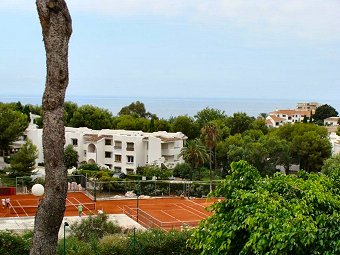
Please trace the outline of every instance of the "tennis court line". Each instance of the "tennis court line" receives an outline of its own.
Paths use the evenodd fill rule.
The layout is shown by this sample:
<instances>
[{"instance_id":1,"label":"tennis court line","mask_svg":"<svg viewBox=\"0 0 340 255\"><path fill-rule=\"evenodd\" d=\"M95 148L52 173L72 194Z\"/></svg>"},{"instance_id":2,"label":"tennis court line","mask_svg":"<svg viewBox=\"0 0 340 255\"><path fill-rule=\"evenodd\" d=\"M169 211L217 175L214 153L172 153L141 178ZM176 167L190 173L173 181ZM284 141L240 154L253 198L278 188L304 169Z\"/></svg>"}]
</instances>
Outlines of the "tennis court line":
<instances>
[{"instance_id":1,"label":"tennis court line","mask_svg":"<svg viewBox=\"0 0 340 255\"><path fill-rule=\"evenodd\" d=\"M161 212L169 216L179 222L183 222L170 214L162 210L160 210Z\"/></svg>"},{"instance_id":2,"label":"tennis court line","mask_svg":"<svg viewBox=\"0 0 340 255\"><path fill-rule=\"evenodd\" d=\"M15 217L20 217L14 208L11 202L10 201L9 214L11 214L10 209L12 208L15 213L17 216Z\"/></svg>"},{"instance_id":3,"label":"tennis court line","mask_svg":"<svg viewBox=\"0 0 340 255\"><path fill-rule=\"evenodd\" d=\"M202 217L200 218L204 219L210 215L205 214L205 213L198 210L185 204L181 203L178 204L175 204L175 205L192 213L197 216ZM194 211L198 212L196 213L192 212ZM203 215L205 216L202 216Z\"/></svg>"},{"instance_id":4,"label":"tennis court line","mask_svg":"<svg viewBox=\"0 0 340 255\"><path fill-rule=\"evenodd\" d=\"M87 207L83 204L85 203L82 203L77 199L75 197L72 199L74 199L80 204L83 206L90 212L94 215L95 215L95 213ZM96 208L96 204L94 203L95 204L95 208ZM85 215L87 214L83 212Z\"/></svg>"},{"instance_id":5,"label":"tennis court line","mask_svg":"<svg viewBox=\"0 0 340 255\"><path fill-rule=\"evenodd\" d=\"M26 215L27 216L29 216L26 212L25 210L18 200L16 200L19 205L22 209L23 211Z\"/></svg>"}]
</instances>

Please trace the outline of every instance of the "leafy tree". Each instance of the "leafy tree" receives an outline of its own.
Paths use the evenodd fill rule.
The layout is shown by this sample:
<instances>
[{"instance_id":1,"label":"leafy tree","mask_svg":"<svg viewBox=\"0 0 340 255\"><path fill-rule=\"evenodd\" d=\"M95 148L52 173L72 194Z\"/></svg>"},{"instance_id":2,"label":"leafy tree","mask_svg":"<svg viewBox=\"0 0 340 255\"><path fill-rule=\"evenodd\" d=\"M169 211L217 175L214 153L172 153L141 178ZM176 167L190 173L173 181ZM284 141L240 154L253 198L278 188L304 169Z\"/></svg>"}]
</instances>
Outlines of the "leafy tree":
<instances>
[{"instance_id":1,"label":"leafy tree","mask_svg":"<svg viewBox=\"0 0 340 255\"><path fill-rule=\"evenodd\" d=\"M70 126L70 122L74 114L77 110L78 109L78 105L76 103L70 102L65 102L64 105L64 118L65 126Z\"/></svg>"},{"instance_id":2,"label":"leafy tree","mask_svg":"<svg viewBox=\"0 0 340 255\"><path fill-rule=\"evenodd\" d=\"M18 152L11 157L10 163L10 167L11 175L14 176L30 176L35 168L35 160L37 159L38 155L38 151L35 145L29 140L27 140L25 144L22 145Z\"/></svg>"},{"instance_id":3,"label":"leafy tree","mask_svg":"<svg viewBox=\"0 0 340 255\"><path fill-rule=\"evenodd\" d=\"M251 128L251 124L253 123L255 119L254 118L249 116L245 113L241 113L243 112L239 113L234 113L232 117L228 117L227 120L227 124L230 129L230 134L233 135L237 133L242 133Z\"/></svg>"},{"instance_id":4,"label":"leafy tree","mask_svg":"<svg viewBox=\"0 0 340 255\"><path fill-rule=\"evenodd\" d=\"M208 123L212 121L226 118L225 112L221 110L220 110L207 107L200 111L194 116L199 127L200 128L201 128Z\"/></svg>"},{"instance_id":5,"label":"leafy tree","mask_svg":"<svg viewBox=\"0 0 340 255\"><path fill-rule=\"evenodd\" d=\"M119 116L124 115L132 115L133 117L140 118L151 118L152 116L152 114L146 111L144 103L143 103L139 101L135 101L137 102L133 102L129 105L124 107L120 110L118 114Z\"/></svg>"},{"instance_id":6,"label":"leafy tree","mask_svg":"<svg viewBox=\"0 0 340 255\"><path fill-rule=\"evenodd\" d=\"M74 146L70 144L66 146L64 152L64 158L66 167L69 169L73 167L77 167L78 163L78 152L72 147Z\"/></svg>"},{"instance_id":7,"label":"leafy tree","mask_svg":"<svg viewBox=\"0 0 340 255\"><path fill-rule=\"evenodd\" d=\"M0 148L3 152L3 153L8 149L10 144L18 139L18 137L22 135L22 134L29 124L27 116L20 112L15 110L9 105L4 104L0 103Z\"/></svg>"},{"instance_id":8,"label":"leafy tree","mask_svg":"<svg viewBox=\"0 0 340 255\"><path fill-rule=\"evenodd\" d=\"M340 135L340 127L339 125L336 131L336 133L339 137Z\"/></svg>"},{"instance_id":9,"label":"leafy tree","mask_svg":"<svg viewBox=\"0 0 340 255\"><path fill-rule=\"evenodd\" d=\"M143 167L141 167L139 171L145 176L151 178L154 176L155 176L159 179L167 179L172 176L172 171L168 169L163 169L160 167L156 165L147 165Z\"/></svg>"},{"instance_id":10,"label":"leafy tree","mask_svg":"<svg viewBox=\"0 0 340 255\"><path fill-rule=\"evenodd\" d=\"M196 140L191 140L187 141L186 146L182 148L180 153L179 156L182 156L185 161L191 166L192 171L191 176L191 180L192 178L193 172L201 165L202 165L207 161L209 160L209 156L206 150L206 149L202 143L199 139L194 139ZM200 172L199 174L199 179L200 177Z\"/></svg>"},{"instance_id":11,"label":"leafy tree","mask_svg":"<svg viewBox=\"0 0 340 255\"><path fill-rule=\"evenodd\" d=\"M334 171L340 171L340 154L337 154L331 157L326 160L325 161L323 166L322 167L322 173L327 174L325 175L329 175Z\"/></svg>"},{"instance_id":12,"label":"leafy tree","mask_svg":"<svg viewBox=\"0 0 340 255\"><path fill-rule=\"evenodd\" d=\"M58 234L64 215L67 191L67 173L64 158L65 129L63 120L64 116L63 106L67 86L69 81L68 68L68 43L72 33L72 21L65 0L36 0L36 4L42 30L43 39L46 53L46 62L47 70L45 88L43 99L43 121L44 125L43 132L43 142L45 169L46 174L45 193L43 201L39 205L35 218L33 240L30 255L37 255L35 254L47 255L56 254L56 249L58 238Z\"/></svg>"},{"instance_id":13,"label":"leafy tree","mask_svg":"<svg viewBox=\"0 0 340 255\"><path fill-rule=\"evenodd\" d=\"M157 131L165 131L169 132L171 128L171 125L167 120L163 119L155 119L154 122L154 130L150 130L150 132Z\"/></svg>"},{"instance_id":14,"label":"leafy tree","mask_svg":"<svg viewBox=\"0 0 340 255\"><path fill-rule=\"evenodd\" d=\"M175 177L179 177L185 179L190 179L192 175L192 171L191 166L187 163L180 163L182 164L177 164L173 169L173 176Z\"/></svg>"},{"instance_id":15,"label":"leafy tree","mask_svg":"<svg viewBox=\"0 0 340 255\"><path fill-rule=\"evenodd\" d=\"M203 255L208 254L316 254L340 254L339 242L340 236L338 229L340 218L340 202L338 185L336 181L324 175L310 174L302 171L297 176L278 173L271 178L261 178L257 170L244 161L231 164L231 172L213 195L226 198L211 206L212 216L201 222L198 228L194 230L192 237L189 241L189 246Z\"/></svg>"},{"instance_id":16,"label":"leafy tree","mask_svg":"<svg viewBox=\"0 0 340 255\"><path fill-rule=\"evenodd\" d=\"M201 129L201 137L209 151L209 161L210 181L210 193L212 190L212 166L213 160L212 153L214 149L216 146L219 136L218 129L216 125L212 122L208 123Z\"/></svg>"},{"instance_id":17,"label":"leafy tree","mask_svg":"<svg viewBox=\"0 0 340 255\"><path fill-rule=\"evenodd\" d=\"M313 116L314 121L319 124L323 125L324 118L325 119L329 117L334 117L338 116L338 111L337 113L336 109L329 105L327 104L323 104L325 105L322 105L317 108L316 107L315 113Z\"/></svg>"},{"instance_id":18,"label":"leafy tree","mask_svg":"<svg viewBox=\"0 0 340 255\"><path fill-rule=\"evenodd\" d=\"M190 117L186 115L180 115L180 116L173 118L170 120L171 126L171 131L174 132L181 132L187 136L189 140L190 139L194 139L198 137L200 133L200 131L198 127L193 118Z\"/></svg>"},{"instance_id":19,"label":"leafy tree","mask_svg":"<svg viewBox=\"0 0 340 255\"><path fill-rule=\"evenodd\" d=\"M305 170L309 172L316 171L320 171L324 160L331 156L331 145L328 139L320 136L317 132L313 131L309 131L299 136L295 136L291 144L291 154L299 160L300 168Z\"/></svg>"},{"instance_id":20,"label":"leafy tree","mask_svg":"<svg viewBox=\"0 0 340 255\"><path fill-rule=\"evenodd\" d=\"M112 118L112 114L108 110L97 107L90 105L84 105L80 107L74 112L69 124L73 127L88 127L88 128L97 130L104 129L108 129L112 128L113 124L112 123L113 119Z\"/></svg>"}]
</instances>

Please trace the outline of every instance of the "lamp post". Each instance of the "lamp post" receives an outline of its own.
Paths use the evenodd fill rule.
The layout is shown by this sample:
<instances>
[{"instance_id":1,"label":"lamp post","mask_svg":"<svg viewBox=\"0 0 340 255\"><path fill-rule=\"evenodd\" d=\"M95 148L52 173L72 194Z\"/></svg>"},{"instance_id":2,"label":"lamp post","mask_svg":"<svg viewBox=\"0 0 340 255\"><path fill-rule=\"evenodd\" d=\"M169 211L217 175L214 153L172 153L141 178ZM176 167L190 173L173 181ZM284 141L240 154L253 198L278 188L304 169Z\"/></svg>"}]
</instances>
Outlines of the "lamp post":
<instances>
[{"instance_id":1,"label":"lamp post","mask_svg":"<svg viewBox=\"0 0 340 255\"><path fill-rule=\"evenodd\" d=\"M69 226L68 222L64 222L64 236L63 234L64 240L64 248L63 246L64 250L63 254L66 255L66 238L65 233L66 231L65 230L67 226Z\"/></svg>"},{"instance_id":2,"label":"lamp post","mask_svg":"<svg viewBox=\"0 0 340 255\"><path fill-rule=\"evenodd\" d=\"M39 200L42 195L44 195L44 186L40 184L36 184L32 186L32 194L37 197L38 201L38 205L39 207L40 201Z\"/></svg>"}]
</instances>

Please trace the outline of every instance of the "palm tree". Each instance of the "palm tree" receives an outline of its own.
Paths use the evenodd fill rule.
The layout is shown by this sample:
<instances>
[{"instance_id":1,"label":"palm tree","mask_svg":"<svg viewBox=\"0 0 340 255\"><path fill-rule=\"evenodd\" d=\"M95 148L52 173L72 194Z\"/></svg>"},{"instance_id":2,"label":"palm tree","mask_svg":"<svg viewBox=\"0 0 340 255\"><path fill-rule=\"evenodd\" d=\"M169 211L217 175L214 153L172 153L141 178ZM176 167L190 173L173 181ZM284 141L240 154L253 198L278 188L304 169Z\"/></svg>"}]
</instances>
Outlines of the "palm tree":
<instances>
[{"instance_id":1,"label":"palm tree","mask_svg":"<svg viewBox=\"0 0 340 255\"><path fill-rule=\"evenodd\" d=\"M179 156L182 156L185 161L191 166L192 171L191 175L191 179L192 179L192 175L194 170L197 169L200 164L204 164L208 158L208 155L205 147L200 140L196 138L195 140L189 140L186 144L186 146L182 148L180 153ZM199 179L200 177L200 171L199 173Z\"/></svg>"},{"instance_id":2,"label":"palm tree","mask_svg":"<svg viewBox=\"0 0 340 255\"><path fill-rule=\"evenodd\" d=\"M201 136L205 144L209 151L209 159L210 179L210 192L212 192L212 152L215 147L218 140L219 135L218 128L213 122L208 122L201 130Z\"/></svg>"}]
</instances>

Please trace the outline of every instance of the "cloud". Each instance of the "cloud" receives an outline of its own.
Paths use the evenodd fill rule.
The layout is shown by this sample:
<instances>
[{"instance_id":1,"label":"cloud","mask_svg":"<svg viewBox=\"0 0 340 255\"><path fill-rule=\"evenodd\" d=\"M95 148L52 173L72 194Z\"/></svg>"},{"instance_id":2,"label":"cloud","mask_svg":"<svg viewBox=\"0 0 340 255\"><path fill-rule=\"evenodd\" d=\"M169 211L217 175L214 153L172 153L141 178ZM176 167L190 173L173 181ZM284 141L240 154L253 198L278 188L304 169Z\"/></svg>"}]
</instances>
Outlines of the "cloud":
<instances>
[{"instance_id":1,"label":"cloud","mask_svg":"<svg viewBox=\"0 0 340 255\"><path fill-rule=\"evenodd\" d=\"M180 17L186 19L190 22L196 22L210 24L216 26L234 27L246 30L250 33L269 33L275 35L289 35L306 41L327 42L331 42L335 43L340 41L340 0L220 0L68 0L67 2L72 13L77 13L79 12L87 14L103 15L114 18L134 18L142 16L147 16L159 18L173 18ZM0 9L11 9L20 8L28 10L35 10L35 5L33 1L21 0L1 0L0 5Z\"/></svg>"}]
</instances>

